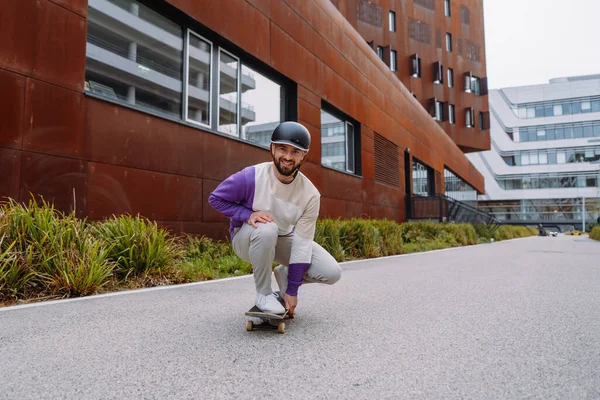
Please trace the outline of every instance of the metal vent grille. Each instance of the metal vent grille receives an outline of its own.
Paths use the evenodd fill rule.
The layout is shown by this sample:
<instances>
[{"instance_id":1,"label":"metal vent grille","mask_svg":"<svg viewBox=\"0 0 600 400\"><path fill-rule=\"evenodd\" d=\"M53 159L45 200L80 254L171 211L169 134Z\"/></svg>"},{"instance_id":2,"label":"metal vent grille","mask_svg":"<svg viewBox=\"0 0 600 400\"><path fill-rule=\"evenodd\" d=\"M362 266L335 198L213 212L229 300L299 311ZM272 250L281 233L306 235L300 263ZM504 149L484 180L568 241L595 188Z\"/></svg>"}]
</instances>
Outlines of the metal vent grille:
<instances>
[{"instance_id":1,"label":"metal vent grille","mask_svg":"<svg viewBox=\"0 0 600 400\"><path fill-rule=\"evenodd\" d=\"M399 187L399 175L398 152L398 146L375 132L374 139L374 153L375 175L375 181L389 185Z\"/></svg>"}]
</instances>

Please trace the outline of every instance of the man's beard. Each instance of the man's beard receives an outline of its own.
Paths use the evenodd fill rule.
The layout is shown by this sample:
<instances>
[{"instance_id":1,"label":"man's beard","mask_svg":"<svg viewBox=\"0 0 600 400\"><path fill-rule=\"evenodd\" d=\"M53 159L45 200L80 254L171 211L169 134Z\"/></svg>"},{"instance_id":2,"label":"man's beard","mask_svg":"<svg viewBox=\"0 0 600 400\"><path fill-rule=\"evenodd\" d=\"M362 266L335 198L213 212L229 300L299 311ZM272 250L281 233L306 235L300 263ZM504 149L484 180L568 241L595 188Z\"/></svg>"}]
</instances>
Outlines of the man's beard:
<instances>
[{"instance_id":1,"label":"man's beard","mask_svg":"<svg viewBox=\"0 0 600 400\"><path fill-rule=\"evenodd\" d=\"M279 173L284 176L291 176L295 174L299 169L302 163L301 161L291 167L285 167L286 168L290 168L288 169L284 169L283 170L284 166L282 164L282 158L281 158L277 161L273 156L273 161Z\"/></svg>"}]
</instances>

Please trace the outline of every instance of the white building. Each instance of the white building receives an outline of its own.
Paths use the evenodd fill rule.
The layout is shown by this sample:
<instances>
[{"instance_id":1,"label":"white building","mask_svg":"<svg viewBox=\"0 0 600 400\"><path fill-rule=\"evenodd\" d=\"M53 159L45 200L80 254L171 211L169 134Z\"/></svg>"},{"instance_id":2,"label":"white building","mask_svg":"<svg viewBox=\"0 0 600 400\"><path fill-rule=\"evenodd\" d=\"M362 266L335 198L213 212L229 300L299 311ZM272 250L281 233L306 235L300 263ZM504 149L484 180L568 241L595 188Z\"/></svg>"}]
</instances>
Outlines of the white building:
<instances>
[{"instance_id":1,"label":"white building","mask_svg":"<svg viewBox=\"0 0 600 400\"><path fill-rule=\"evenodd\" d=\"M584 219L588 223L597 220L599 212L600 178L600 75L551 79L549 84L489 90L489 98L491 117L491 151L467 154L470 160L485 177L485 195L479 196L479 207L502 221L509 220L516 223L574 226L579 227Z\"/></svg>"}]
</instances>

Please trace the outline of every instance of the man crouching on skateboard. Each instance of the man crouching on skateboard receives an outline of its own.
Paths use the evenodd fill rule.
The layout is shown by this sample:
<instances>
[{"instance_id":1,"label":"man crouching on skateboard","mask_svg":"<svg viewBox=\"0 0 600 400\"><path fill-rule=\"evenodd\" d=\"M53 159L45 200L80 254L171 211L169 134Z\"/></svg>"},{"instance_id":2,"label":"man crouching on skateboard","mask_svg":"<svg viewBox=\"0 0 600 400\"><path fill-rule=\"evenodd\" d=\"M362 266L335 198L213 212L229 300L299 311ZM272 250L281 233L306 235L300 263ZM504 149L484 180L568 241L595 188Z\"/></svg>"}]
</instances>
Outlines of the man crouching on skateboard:
<instances>
[{"instance_id":1,"label":"man crouching on skateboard","mask_svg":"<svg viewBox=\"0 0 600 400\"><path fill-rule=\"evenodd\" d=\"M264 312L282 314L287 310L292 315L297 304L298 289L303 282L333 284L341 278L341 268L334 258L318 244L313 241L320 204L320 194L314 185L299 170L310 147L310 135L305 127L295 122L283 122L272 133L270 149L273 161L250 166L232 175L222 182L211 194L208 201L212 207L230 219L230 232L234 252L242 259L252 264L257 294L255 305ZM272 261L281 264L273 271L284 301L285 309L271 287Z\"/></svg>"}]
</instances>

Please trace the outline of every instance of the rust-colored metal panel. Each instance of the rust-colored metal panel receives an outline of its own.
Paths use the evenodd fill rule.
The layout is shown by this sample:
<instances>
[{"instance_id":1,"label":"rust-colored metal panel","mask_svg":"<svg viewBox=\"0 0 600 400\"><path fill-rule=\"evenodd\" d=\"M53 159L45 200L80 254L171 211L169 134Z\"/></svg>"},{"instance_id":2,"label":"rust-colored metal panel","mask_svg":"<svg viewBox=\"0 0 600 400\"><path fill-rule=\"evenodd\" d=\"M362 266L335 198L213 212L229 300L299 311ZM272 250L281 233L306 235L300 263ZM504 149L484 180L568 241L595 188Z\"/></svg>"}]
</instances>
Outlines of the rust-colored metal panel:
<instances>
[{"instance_id":1,"label":"rust-colored metal panel","mask_svg":"<svg viewBox=\"0 0 600 400\"><path fill-rule=\"evenodd\" d=\"M44 12L46 4L44 0L39 1L7 0L2 0L0 11L0 50L0 67L4 68L24 74L28 74L32 72L35 55L35 45L37 33L35 26L32 26L32 21L37 21L37 16L39 12Z\"/></svg>"},{"instance_id":2,"label":"rust-colored metal panel","mask_svg":"<svg viewBox=\"0 0 600 400\"><path fill-rule=\"evenodd\" d=\"M0 147L0 171L3 171L0 175L0 202L5 201L7 198L11 198L15 200L19 200L20 177L21 173L21 151L17 150Z\"/></svg>"},{"instance_id":3,"label":"rust-colored metal panel","mask_svg":"<svg viewBox=\"0 0 600 400\"><path fill-rule=\"evenodd\" d=\"M321 123L320 108L313 105L302 99L298 99L298 119L304 121L313 126L320 126Z\"/></svg>"},{"instance_id":4,"label":"rust-colored metal panel","mask_svg":"<svg viewBox=\"0 0 600 400\"><path fill-rule=\"evenodd\" d=\"M174 233L185 233L200 236L205 236L220 240L226 241L230 241L229 232L229 222L197 222L175 221L158 221L158 225Z\"/></svg>"},{"instance_id":5,"label":"rust-colored metal panel","mask_svg":"<svg viewBox=\"0 0 600 400\"><path fill-rule=\"evenodd\" d=\"M315 163L320 165L321 161L321 130L302 119L300 119L297 121L308 129L311 136L311 145L310 150L306 157L305 161ZM317 126L320 126L320 114L319 117L319 122Z\"/></svg>"},{"instance_id":6,"label":"rust-colored metal panel","mask_svg":"<svg viewBox=\"0 0 600 400\"><path fill-rule=\"evenodd\" d=\"M0 146L18 149L22 147L23 108L25 96L25 77L5 70L0 70L0 100Z\"/></svg>"},{"instance_id":7,"label":"rust-colored metal panel","mask_svg":"<svg viewBox=\"0 0 600 400\"><path fill-rule=\"evenodd\" d=\"M270 18L272 23L276 24L283 29L295 40L308 50L308 51L313 52L313 28L282 0L271 0Z\"/></svg>"},{"instance_id":8,"label":"rust-colored metal panel","mask_svg":"<svg viewBox=\"0 0 600 400\"><path fill-rule=\"evenodd\" d=\"M270 16L271 0L245 0L269 18Z\"/></svg>"},{"instance_id":9,"label":"rust-colored metal panel","mask_svg":"<svg viewBox=\"0 0 600 400\"><path fill-rule=\"evenodd\" d=\"M86 19L54 3L45 0L41 0L37 3L45 3L45 11L37 13L36 30L37 34L32 75L42 80L77 91L82 92L85 72L86 42Z\"/></svg>"},{"instance_id":10,"label":"rust-colored metal panel","mask_svg":"<svg viewBox=\"0 0 600 400\"><path fill-rule=\"evenodd\" d=\"M343 173L327 168L323 168L322 178L323 190L321 194L326 197L329 197L333 199L345 200L357 202L362 201L361 192L362 179L348 174Z\"/></svg>"},{"instance_id":11,"label":"rust-colored metal panel","mask_svg":"<svg viewBox=\"0 0 600 400\"><path fill-rule=\"evenodd\" d=\"M204 136L203 178L222 181L232 174L250 165L272 160L269 150L243 143L215 134L208 134Z\"/></svg>"},{"instance_id":12,"label":"rust-colored metal panel","mask_svg":"<svg viewBox=\"0 0 600 400\"><path fill-rule=\"evenodd\" d=\"M302 173L307 176L307 177L316 187L321 194L323 190L322 177L322 173L323 169L320 164L320 159L318 163L319 164L311 162L306 162L302 165L301 170Z\"/></svg>"},{"instance_id":13,"label":"rust-colored metal panel","mask_svg":"<svg viewBox=\"0 0 600 400\"><path fill-rule=\"evenodd\" d=\"M202 199L202 180L200 179L137 169L115 166L90 162L88 168L89 172L88 183L88 195L89 201L88 212L89 218L98 219L109 217L113 214L125 213L134 215L138 214L152 219L164 221L201 221L203 204Z\"/></svg>"},{"instance_id":14,"label":"rust-colored metal panel","mask_svg":"<svg viewBox=\"0 0 600 400\"><path fill-rule=\"evenodd\" d=\"M271 66L298 83L307 87L308 89L316 92L320 86L320 73L319 64L316 57L294 40L280 28L276 24L271 24Z\"/></svg>"},{"instance_id":15,"label":"rust-colored metal panel","mask_svg":"<svg viewBox=\"0 0 600 400\"><path fill-rule=\"evenodd\" d=\"M68 213L76 210L76 217L85 217L87 209L87 167L85 162L80 160L28 152L23 152L19 201L27 201L31 198L30 193L41 196L47 201L54 204L56 209Z\"/></svg>"},{"instance_id":16,"label":"rust-colored metal panel","mask_svg":"<svg viewBox=\"0 0 600 400\"><path fill-rule=\"evenodd\" d=\"M267 16L245 0L229 0L225 1L203 0L167 0L173 5L204 25L241 47L267 64L270 60L271 53L269 28L271 24Z\"/></svg>"},{"instance_id":17,"label":"rust-colored metal panel","mask_svg":"<svg viewBox=\"0 0 600 400\"><path fill-rule=\"evenodd\" d=\"M84 95L31 78L27 80L25 114L23 134L23 149L43 153L78 158L82 156L84 149Z\"/></svg>"},{"instance_id":18,"label":"rust-colored metal panel","mask_svg":"<svg viewBox=\"0 0 600 400\"><path fill-rule=\"evenodd\" d=\"M94 161L195 177L202 177L203 171L204 136L205 132L146 114L142 112L133 110L92 98L86 98L86 121L87 133L85 154L87 159Z\"/></svg>"},{"instance_id":19,"label":"rust-colored metal panel","mask_svg":"<svg viewBox=\"0 0 600 400\"><path fill-rule=\"evenodd\" d=\"M88 5L88 0L48 0L55 3L76 13L82 16L87 17Z\"/></svg>"},{"instance_id":20,"label":"rust-colored metal panel","mask_svg":"<svg viewBox=\"0 0 600 400\"><path fill-rule=\"evenodd\" d=\"M203 213L202 220L206 222L225 222L229 221L228 218L211 207L208 203L208 199L210 195L217 187L221 182L205 179L203 182L203 187L202 204L206 205L203 209Z\"/></svg>"},{"instance_id":21,"label":"rust-colored metal panel","mask_svg":"<svg viewBox=\"0 0 600 400\"><path fill-rule=\"evenodd\" d=\"M345 206L346 202L342 200L338 199L334 199L329 197L321 196L320 213L319 218L330 218L334 219L346 217Z\"/></svg>"}]
</instances>

